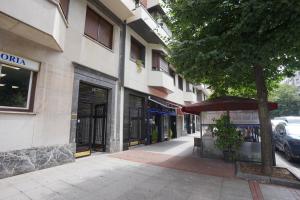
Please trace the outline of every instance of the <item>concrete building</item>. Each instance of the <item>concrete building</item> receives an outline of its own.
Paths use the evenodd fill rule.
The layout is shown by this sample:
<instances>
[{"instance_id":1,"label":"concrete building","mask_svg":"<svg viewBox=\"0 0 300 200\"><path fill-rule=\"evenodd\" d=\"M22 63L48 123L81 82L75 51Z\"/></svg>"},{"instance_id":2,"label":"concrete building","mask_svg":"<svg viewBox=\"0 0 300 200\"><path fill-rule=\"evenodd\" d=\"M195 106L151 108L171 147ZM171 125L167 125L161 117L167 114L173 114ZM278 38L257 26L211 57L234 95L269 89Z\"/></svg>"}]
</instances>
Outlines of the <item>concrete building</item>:
<instances>
[{"instance_id":1,"label":"concrete building","mask_svg":"<svg viewBox=\"0 0 300 200\"><path fill-rule=\"evenodd\" d=\"M30 0L26 1L12 0L0 4L0 178L41 169L74 161L76 157L86 156L96 151L116 152L127 149L132 145L140 143L151 143L152 125L158 123L160 135L158 141L162 141L171 131L178 137L187 131L189 123L185 127L183 114L179 110L180 106L197 101L194 87L177 74L164 58L167 53L165 38L170 37L170 32L159 16L166 13L161 5L162 1L152 0L138 2L131 0Z\"/></svg>"},{"instance_id":2,"label":"concrete building","mask_svg":"<svg viewBox=\"0 0 300 200\"><path fill-rule=\"evenodd\" d=\"M167 42L171 36L171 32L165 24L162 19L166 14L165 6L163 1L153 0L140 1L134 11L134 16L127 19L124 81L124 126L123 133L124 149L136 144L145 143L149 144L157 142L163 141L169 137L179 137L187 132L191 133L192 118L188 114L184 119L184 115L178 111L181 106L187 103L191 103L196 102L196 95L192 85L186 81L180 75L176 74L174 68L166 61L165 57L168 53Z\"/></svg>"}]
</instances>

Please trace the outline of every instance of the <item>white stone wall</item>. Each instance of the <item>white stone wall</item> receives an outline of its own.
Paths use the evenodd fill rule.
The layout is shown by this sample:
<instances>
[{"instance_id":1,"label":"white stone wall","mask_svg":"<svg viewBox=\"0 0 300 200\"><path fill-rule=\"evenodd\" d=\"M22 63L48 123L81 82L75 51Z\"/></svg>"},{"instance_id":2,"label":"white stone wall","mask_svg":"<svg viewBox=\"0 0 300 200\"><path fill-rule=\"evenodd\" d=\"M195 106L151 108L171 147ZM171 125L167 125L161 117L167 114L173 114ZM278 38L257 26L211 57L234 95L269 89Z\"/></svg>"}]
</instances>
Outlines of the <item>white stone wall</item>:
<instances>
[{"instance_id":1,"label":"white stone wall","mask_svg":"<svg viewBox=\"0 0 300 200\"><path fill-rule=\"evenodd\" d=\"M186 82L183 78L183 90L178 89L178 75L176 75L175 81L176 85L174 89L176 90L172 93L167 94L159 91L149 87L148 88L149 78L148 74L152 71L152 50L155 45L148 43L139 35L128 26L127 27L126 41L125 62L125 84L124 82L125 87L138 91L160 97L175 103L183 105L185 104L184 99L184 94L186 90ZM142 44L145 46L145 68L142 68L142 72L138 72L137 67L134 61L130 57L130 51L131 35ZM196 100L196 95L194 94L195 98Z\"/></svg>"},{"instance_id":2,"label":"white stone wall","mask_svg":"<svg viewBox=\"0 0 300 200\"><path fill-rule=\"evenodd\" d=\"M27 39L31 40L49 47L59 51L64 49L64 45L66 33L66 28L67 24L66 20L65 20L57 2L53 0L29 0L25 1L13 0L9 0L11 1L2 2L0 8L0 12L5 14L4 15L0 14L0 27ZM10 20L7 16L13 17Z\"/></svg>"},{"instance_id":3,"label":"white stone wall","mask_svg":"<svg viewBox=\"0 0 300 200\"><path fill-rule=\"evenodd\" d=\"M84 32L85 16L87 4L86 0L77 0L75 1L70 1L68 20L68 27L66 27L66 33L64 39L64 46L63 51L57 51L20 36L13 34L6 30L0 29L0 50L6 52L41 62L40 71L38 72L34 107L33 113L28 113L0 112L0 152L44 146L59 145L68 144L70 137L70 129L72 98L74 74L74 68L73 61L88 67L102 72L114 77L118 77L120 28L115 24L114 33L113 49L110 50L84 36ZM37 14L32 10L26 13L25 10L19 20L31 18L38 18ZM28 4L35 3L40 0L30 0ZM54 4L49 1L42 0L49 4L50 7ZM22 9L19 5L16 9ZM12 5L16 1L11 1ZM5 6L9 6L9 1ZM14 16L18 13L12 13ZM117 135L113 132L112 135Z\"/></svg>"}]
</instances>

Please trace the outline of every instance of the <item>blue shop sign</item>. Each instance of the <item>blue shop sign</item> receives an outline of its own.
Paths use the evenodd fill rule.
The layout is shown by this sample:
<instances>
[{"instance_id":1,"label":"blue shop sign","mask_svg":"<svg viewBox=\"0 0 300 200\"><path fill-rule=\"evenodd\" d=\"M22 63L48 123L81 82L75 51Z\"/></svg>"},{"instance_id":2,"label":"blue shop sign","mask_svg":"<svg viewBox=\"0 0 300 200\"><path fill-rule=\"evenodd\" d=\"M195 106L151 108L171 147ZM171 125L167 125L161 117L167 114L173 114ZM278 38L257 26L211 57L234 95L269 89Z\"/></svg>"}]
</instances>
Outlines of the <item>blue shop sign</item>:
<instances>
[{"instance_id":1,"label":"blue shop sign","mask_svg":"<svg viewBox=\"0 0 300 200\"><path fill-rule=\"evenodd\" d=\"M0 62L8 64L15 66L17 66L22 67L33 71L37 71L39 70L39 66L40 64L38 62L31 60L18 56L14 55L4 52L0 51Z\"/></svg>"}]
</instances>

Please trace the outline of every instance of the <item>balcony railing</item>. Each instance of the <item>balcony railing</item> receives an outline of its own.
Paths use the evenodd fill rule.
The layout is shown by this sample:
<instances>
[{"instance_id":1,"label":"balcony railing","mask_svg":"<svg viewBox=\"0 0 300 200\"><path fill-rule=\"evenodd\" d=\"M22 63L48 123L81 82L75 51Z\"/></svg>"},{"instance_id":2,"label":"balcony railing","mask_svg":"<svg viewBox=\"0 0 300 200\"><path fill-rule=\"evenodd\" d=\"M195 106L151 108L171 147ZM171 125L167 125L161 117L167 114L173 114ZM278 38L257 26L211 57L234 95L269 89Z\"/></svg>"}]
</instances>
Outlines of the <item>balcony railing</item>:
<instances>
[{"instance_id":1,"label":"balcony railing","mask_svg":"<svg viewBox=\"0 0 300 200\"><path fill-rule=\"evenodd\" d=\"M172 77L167 73L158 69L159 70L154 70L150 71L148 79L148 85L151 87L153 87L163 91L167 93L171 93L175 91L174 82L173 77Z\"/></svg>"},{"instance_id":2,"label":"balcony railing","mask_svg":"<svg viewBox=\"0 0 300 200\"><path fill-rule=\"evenodd\" d=\"M164 68L165 67L160 67L158 68L153 66L152 69L152 71L160 71L165 73L169 75L170 75L169 70Z\"/></svg>"},{"instance_id":3,"label":"balcony railing","mask_svg":"<svg viewBox=\"0 0 300 200\"><path fill-rule=\"evenodd\" d=\"M145 6L143 7L147 9L147 0L133 0L135 3L137 9L139 6Z\"/></svg>"},{"instance_id":4,"label":"balcony railing","mask_svg":"<svg viewBox=\"0 0 300 200\"><path fill-rule=\"evenodd\" d=\"M138 2L134 11L134 16L130 18L127 20L128 24L134 31L143 36L143 37L148 43L161 44L167 45L168 43L168 39L171 37L170 32L166 31L164 27L153 18L148 11L144 4L140 2Z\"/></svg>"},{"instance_id":5,"label":"balcony railing","mask_svg":"<svg viewBox=\"0 0 300 200\"><path fill-rule=\"evenodd\" d=\"M189 102L196 102L197 96L196 98L196 94L190 91L186 91L185 93L184 91L184 101Z\"/></svg>"}]
</instances>

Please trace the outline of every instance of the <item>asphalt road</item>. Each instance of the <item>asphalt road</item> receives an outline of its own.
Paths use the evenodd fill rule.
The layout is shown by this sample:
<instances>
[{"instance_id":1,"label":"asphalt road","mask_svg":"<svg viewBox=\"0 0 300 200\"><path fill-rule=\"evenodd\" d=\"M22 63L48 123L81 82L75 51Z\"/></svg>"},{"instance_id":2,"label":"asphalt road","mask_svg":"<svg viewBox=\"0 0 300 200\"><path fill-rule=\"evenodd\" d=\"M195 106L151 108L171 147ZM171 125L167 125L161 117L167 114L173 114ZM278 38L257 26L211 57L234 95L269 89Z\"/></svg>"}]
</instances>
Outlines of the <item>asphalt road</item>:
<instances>
[{"instance_id":1,"label":"asphalt road","mask_svg":"<svg viewBox=\"0 0 300 200\"><path fill-rule=\"evenodd\" d=\"M280 152L276 152L276 165L279 167L283 167L287 168L293 173L300 179L300 160L291 162L287 161L284 155L284 153Z\"/></svg>"}]
</instances>

